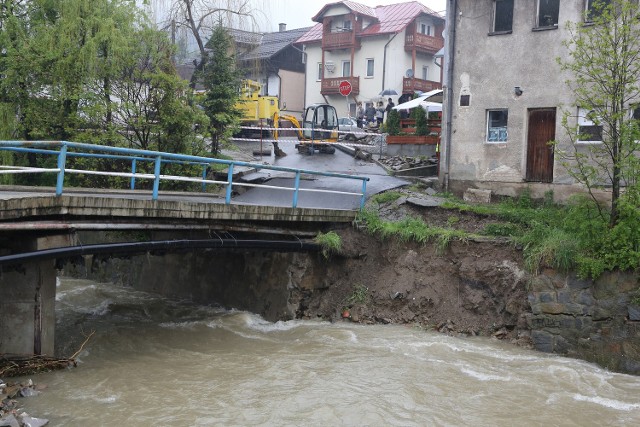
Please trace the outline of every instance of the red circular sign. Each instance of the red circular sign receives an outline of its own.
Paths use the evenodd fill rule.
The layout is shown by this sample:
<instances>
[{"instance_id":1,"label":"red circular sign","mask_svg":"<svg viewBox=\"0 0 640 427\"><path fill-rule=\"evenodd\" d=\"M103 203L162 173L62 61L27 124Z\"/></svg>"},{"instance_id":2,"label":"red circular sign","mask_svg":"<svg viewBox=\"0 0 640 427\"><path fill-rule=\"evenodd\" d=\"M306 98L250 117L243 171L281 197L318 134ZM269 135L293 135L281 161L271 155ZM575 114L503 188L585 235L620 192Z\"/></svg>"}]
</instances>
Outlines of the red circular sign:
<instances>
[{"instance_id":1,"label":"red circular sign","mask_svg":"<svg viewBox=\"0 0 640 427\"><path fill-rule=\"evenodd\" d=\"M345 80L340 82L339 89L340 94L344 96L348 96L351 92L352 90L352 86L350 82Z\"/></svg>"}]
</instances>

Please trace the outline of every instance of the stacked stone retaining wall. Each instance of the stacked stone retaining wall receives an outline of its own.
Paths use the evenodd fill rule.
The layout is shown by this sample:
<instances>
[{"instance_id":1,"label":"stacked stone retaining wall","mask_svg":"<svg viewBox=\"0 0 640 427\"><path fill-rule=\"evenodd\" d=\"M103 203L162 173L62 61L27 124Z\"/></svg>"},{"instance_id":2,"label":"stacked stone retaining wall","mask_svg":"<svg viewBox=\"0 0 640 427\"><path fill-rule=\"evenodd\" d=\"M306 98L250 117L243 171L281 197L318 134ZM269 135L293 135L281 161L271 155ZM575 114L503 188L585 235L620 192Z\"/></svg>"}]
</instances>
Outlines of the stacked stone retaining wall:
<instances>
[{"instance_id":1,"label":"stacked stone retaining wall","mask_svg":"<svg viewBox=\"0 0 640 427\"><path fill-rule=\"evenodd\" d=\"M640 308L633 304L633 299L637 294L640 284L638 274L614 272L606 273L596 280L582 280L572 275L563 275L548 269L532 279L530 291L528 297L532 312L527 317L533 343L537 350L562 354L594 362L612 370L640 374Z\"/></svg>"}]
</instances>

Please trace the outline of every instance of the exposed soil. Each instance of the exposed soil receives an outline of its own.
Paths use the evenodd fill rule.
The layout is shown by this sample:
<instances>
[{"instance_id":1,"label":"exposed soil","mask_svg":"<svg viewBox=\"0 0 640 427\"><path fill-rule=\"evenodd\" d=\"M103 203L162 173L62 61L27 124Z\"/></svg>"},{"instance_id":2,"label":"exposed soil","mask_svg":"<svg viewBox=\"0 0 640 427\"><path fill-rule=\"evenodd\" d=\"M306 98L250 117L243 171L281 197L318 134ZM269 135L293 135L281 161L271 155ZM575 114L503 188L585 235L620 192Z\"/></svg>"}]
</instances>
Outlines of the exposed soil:
<instances>
[{"instance_id":1,"label":"exposed soil","mask_svg":"<svg viewBox=\"0 0 640 427\"><path fill-rule=\"evenodd\" d=\"M464 242L454 240L441 254L433 243L424 244L401 242L395 239L383 240L353 226L339 231L342 241L342 253L331 257L327 264L324 288L302 298L300 316L307 318L321 317L336 320L343 319L363 323L413 324L446 333L493 336L526 345L530 343L525 315L529 310L526 287L529 277L522 267L522 253L505 240L475 239ZM381 217L395 221L407 216L420 217L430 225L464 230L471 233L478 233L489 223L500 222L495 219L471 213L462 213L436 207L425 208L403 203L391 202L380 208Z\"/></svg>"}]
</instances>

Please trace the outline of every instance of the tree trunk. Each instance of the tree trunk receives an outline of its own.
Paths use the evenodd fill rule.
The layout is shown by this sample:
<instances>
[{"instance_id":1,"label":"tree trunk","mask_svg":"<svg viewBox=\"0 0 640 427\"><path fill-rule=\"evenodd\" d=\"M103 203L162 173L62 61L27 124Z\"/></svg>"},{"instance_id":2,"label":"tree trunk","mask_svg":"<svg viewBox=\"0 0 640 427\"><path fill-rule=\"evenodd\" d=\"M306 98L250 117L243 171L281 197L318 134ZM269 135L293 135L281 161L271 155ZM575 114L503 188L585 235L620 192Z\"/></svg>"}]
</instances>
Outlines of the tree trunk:
<instances>
[{"instance_id":1,"label":"tree trunk","mask_svg":"<svg viewBox=\"0 0 640 427\"><path fill-rule=\"evenodd\" d=\"M211 151L212 155L216 156L218 155L219 147L219 138L218 136L219 134L216 128L212 127L210 127L211 141Z\"/></svg>"}]
</instances>

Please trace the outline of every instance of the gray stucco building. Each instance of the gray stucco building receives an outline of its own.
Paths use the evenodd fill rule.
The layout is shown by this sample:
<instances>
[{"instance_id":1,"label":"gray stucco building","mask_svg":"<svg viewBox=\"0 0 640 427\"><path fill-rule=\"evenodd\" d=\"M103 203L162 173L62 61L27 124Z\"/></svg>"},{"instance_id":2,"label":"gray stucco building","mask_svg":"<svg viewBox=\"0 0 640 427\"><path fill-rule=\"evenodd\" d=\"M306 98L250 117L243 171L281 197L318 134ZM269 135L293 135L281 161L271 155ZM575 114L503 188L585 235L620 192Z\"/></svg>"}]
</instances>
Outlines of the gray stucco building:
<instances>
[{"instance_id":1,"label":"gray stucco building","mask_svg":"<svg viewBox=\"0 0 640 427\"><path fill-rule=\"evenodd\" d=\"M590 125L583 112L576 107L572 93L566 83L572 76L562 72L556 58L566 58L569 52L562 42L569 37L566 21L583 22L593 6L591 0L448 0L446 49L454 55L448 55L448 76L450 80L445 82L449 110L442 153L441 177L447 187L458 193L470 187L492 190L495 194L514 195L527 186L538 197L551 188L557 193L571 192L573 181L561 164L548 140L557 140L559 149L572 143L562 123L563 112L568 110L571 124Z\"/></svg>"}]
</instances>

